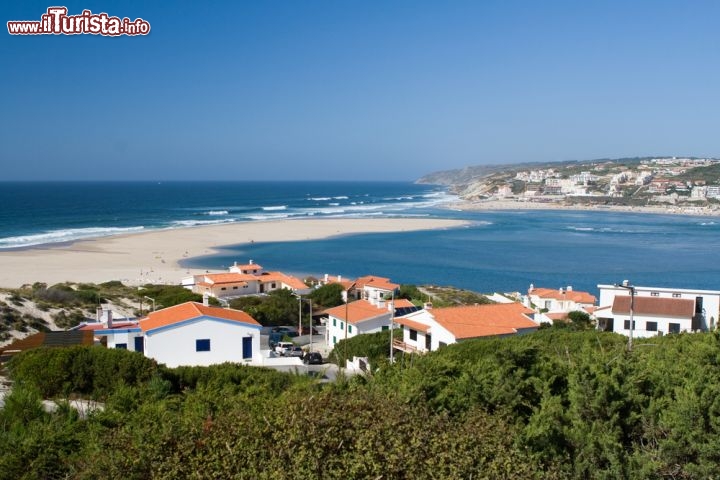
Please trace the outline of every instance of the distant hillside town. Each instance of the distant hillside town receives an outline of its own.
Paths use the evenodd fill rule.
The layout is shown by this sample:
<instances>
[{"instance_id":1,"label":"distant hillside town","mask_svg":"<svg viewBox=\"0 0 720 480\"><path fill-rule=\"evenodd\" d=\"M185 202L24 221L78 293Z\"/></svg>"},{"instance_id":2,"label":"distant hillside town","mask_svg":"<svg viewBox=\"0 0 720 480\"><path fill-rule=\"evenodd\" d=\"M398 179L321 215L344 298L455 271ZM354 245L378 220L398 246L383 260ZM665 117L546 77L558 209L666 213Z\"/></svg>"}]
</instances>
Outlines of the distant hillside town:
<instances>
[{"instance_id":1,"label":"distant hillside town","mask_svg":"<svg viewBox=\"0 0 720 480\"><path fill-rule=\"evenodd\" d=\"M720 160L713 158L658 157L654 158L621 159L586 162L569 162L558 164L534 164L532 169L529 165L486 168L477 170L478 175L472 175L473 168L432 174L419 180L420 184L438 181L447 185L464 200L512 200L520 202L595 204L641 206L652 205L678 205L720 208Z\"/></svg>"}]
</instances>

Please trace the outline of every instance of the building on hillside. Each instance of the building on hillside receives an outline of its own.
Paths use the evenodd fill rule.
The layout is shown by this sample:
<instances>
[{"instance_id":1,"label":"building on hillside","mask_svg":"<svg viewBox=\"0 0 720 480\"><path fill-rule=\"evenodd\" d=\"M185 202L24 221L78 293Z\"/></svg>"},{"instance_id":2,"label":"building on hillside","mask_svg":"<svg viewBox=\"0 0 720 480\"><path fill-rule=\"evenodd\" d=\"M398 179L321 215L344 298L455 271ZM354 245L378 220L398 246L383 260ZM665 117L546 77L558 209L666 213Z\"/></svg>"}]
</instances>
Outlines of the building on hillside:
<instances>
[{"instance_id":1,"label":"building on hillside","mask_svg":"<svg viewBox=\"0 0 720 480\"><path fill-rule=\"evenodd\" d=\"M228 362L251 362L262 363L260 352L260 339L261 325L249 315L242 311L209 306L194 302L188 302L151 313L138 323L144 337L144 355L172 367L183 365L196 366L204 366Z\"/></svg>"},{"instance_id":2,"label":"building on hillside","mask_svg":"<svg viewBox=\"0 0 720 480\"><path fill-rule=\"evenodd\" d=\"M673 333L696 331L705 331L715 329L720 315L720 291L680 289L634 286L633 317L633 336L644 337ZM598 329L628 335L630 331L630 317L631 297L629 289L611 285L598 285L600 292L599 306L595 312L598 322Z\"/></svg>"},{"instance_id":3,"label":"building on hillside","mask_svg":"<svg viewBox=\"0 0 720 480\"><path fill-rule=\"evenodd\" d=\"M344 289L342 295L343 301L347 301L349 291L350 300L366 299L373 304L381 300L391 300L394 293L398 291L400 285L390 282L390 278L368 275L353 280L344 278L340 275L336 276L331 276L326 273L320 282L321 286L333 283L338 283L342 285Z\"/></svg>"},{"instance_id":4,"label":"building on hillside","mask_svg":"<svg viewBox=\"0 0 720 480\"><path fill-rule=\"evenodd\" d=\"M312 290L305 283L293 276L278 272L265 272L263 268L251 260L247 265L238 265L237 261L226 273L208 273L195 275L191 279L184 279L182 283L186 288L190 288L194 293L211 296L220 299L229 299L247 295L265 294L277 289L288 289L298 295L308 295Z\"/></svg>"},{"instance_id":5,"label":"building on hillside","mask_svg":"<svg viewBox=\"0 0 720 480\"><path fill-rule=\"evenodd\" d=\"M104 337L107 348L120 348L138 352L170 367L185 366L204 366L228 362L262 364L260 352L260 337L261 325L249 315L242 311L211 306L194 302L188 302L153 312L139 321L124 324L112 324L103 328L95 324L85 326L79 330L91 330L96 337Z\"/></svg>"},{"instance_id":6,"label":"building on hillside","mask_svg":"<svg viewBox=\"0 0 720 480\"><path fill-rule=\"evenodd\" d=\"M326 310L326 339L328 347L332 348L341 340L363 334L374 333L389 329L393 316L406 315L421 309L405 299L399 299L392 301L379 300L374 301L360 299Z\"/></svg>"},{"instance_id":7,"label":"building on hillside","mask_svg":"<svg viewBox=\"0 0 720 480\"><path fill-rule=\"evenodd\" d=\"M572 286L557 289L541 288L537 288L531 284L527 294L523 299L523 303L530 308L535 308L538 312L542 309L549 319L558 319L567 317L567 314L574 311L581 311L590 314L590 310L595 306L596 297L588 292L573 290Z\"/></svg>"},{"instance_id":8,"label":"building on hillside","mask_svg":"<svg viewBox=\"0 0 720 480\"><path fill-rule=\"evenodd\" d=\"M484 337L518 335L534 332L539 328L539 323L533 320L535 312L519 303L507 303L503 304L495 304L438 308L417 311L401 318L396 318L395 322L403 327L403 338L393 341L393 348L410 353L422 353L436 350L444 346L465 340Z\"/></svg>"}]
</instances>

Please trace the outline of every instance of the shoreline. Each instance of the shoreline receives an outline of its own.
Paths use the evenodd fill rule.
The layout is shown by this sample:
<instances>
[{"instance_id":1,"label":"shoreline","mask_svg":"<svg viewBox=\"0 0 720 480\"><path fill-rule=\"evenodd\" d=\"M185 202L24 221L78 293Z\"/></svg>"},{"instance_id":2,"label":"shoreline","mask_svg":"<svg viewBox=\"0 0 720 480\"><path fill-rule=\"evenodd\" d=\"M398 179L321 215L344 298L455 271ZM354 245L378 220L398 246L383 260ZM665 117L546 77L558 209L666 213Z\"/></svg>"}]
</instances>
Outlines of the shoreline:
<instances>
[{"instance_id":1,"label":"shoreline","mask_svg":"<svg viewBox=\"0 0 720 480\"><path fill-rule=\"evenodd\" d=\"M564 204L553 202L518 201L505 199L505 200L460 201L446 204L445 208L463 211L494 211L543 210L592 211L603 212L656 214L712 217L720 215L720 207L712 209L705 207L693 207L669 205L665 206L635 206Z\"/></svg>"},{"instance_id":2,"label":"shoreline","mask_svg":"<svg viewBox=\"0 0 720 480\"><path fill-rule=\"evenodd\" d=\"M0 288L17 288L25 284L41 282L51 285L68 281L75 283L100 283L117 279L127 285L140 285L148 283L180 284L182 278L194 274L205 273L205 269L192 269L181 267L180 262L187 259L215 254L227 246L260 242L316 240L344 235L428 230L458 227L469 223L463 220L432 218L335 218L331 219L290 219L231 223L129 233L68 242L29 246L17 249L0 251ZM239 257L238 261L248 261Z\"/></svg>"}]
</instances>

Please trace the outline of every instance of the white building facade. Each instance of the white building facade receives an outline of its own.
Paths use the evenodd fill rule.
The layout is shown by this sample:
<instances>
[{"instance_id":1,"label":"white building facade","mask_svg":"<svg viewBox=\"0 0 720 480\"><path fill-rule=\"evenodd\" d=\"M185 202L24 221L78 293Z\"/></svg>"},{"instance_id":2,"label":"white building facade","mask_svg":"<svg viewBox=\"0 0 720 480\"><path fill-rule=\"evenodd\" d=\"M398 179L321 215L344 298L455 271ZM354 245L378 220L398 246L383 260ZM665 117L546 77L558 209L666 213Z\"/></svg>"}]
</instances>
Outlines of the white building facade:
<instances>
[{"instance_id":1,"label":"white building facade","mask_svg":"<svg viewBox=\"0 0 720 480\"><path fill-rule=\"evenodd\" d=\"M600 292L599 306L595 314L598 320L598 329L628 335L630 334L630 308L632 303L634 325L632 325L633 335L639 337L648 337L662 334L712 330L716 328L720 312L720 291L634 286L634 298L631 303L630 289L612 285L598 285Z\"/></svg>"}]
</instances>

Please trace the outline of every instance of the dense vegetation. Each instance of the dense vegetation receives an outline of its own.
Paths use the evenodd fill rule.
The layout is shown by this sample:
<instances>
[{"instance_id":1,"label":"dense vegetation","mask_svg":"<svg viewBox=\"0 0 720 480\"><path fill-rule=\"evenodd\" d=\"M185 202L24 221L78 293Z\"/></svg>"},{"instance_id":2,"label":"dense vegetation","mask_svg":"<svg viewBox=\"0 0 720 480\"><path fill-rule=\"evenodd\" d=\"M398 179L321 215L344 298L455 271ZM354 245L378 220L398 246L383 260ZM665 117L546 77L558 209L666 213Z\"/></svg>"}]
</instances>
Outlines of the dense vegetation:
<instances>
[{"instance_id":1,"label":"dense vegetation","mask_svg":"<svg viewBox=\"0 0 720 480\"><path fill-rule=\"evenodd\" d=\"M231 301L229 305L231 308L243 310L263 325L267 326L290 325L296 325L298 322L299 308L299 299L288 289L274 290L263 296L247 296L238 298ZM303 305L304 309L303 314L307 306Z\"/></svg>"},{"instance_id":2,"label":"dense vegetation","mask_svg":"<svg viewBox=\"0 0 720 480\"><path fill-rule=\"evenodd\" d=\"M626 338L612 334L552 328L521 337L467 341L424 356L401 356L394 365L381 361L375 373L321 386L307 377L236 365L172 369L154 365L133 352L103 350L99 347L35 351L19 355L8 367L16 384L0 417L0 478L275 478L291 476L323 478L718 478L720 471L720 333L684 334L636 341L634 350L627 352ZM75 392L105 400L106 409L83 420L63 405L55 414L44 413L38 404L40 393L65 397ZM388 339L378 334L371 342L384 348Z\"/></svg>"}]
</instances>

